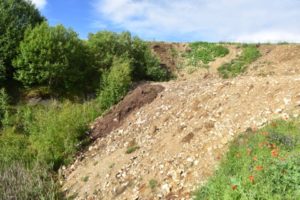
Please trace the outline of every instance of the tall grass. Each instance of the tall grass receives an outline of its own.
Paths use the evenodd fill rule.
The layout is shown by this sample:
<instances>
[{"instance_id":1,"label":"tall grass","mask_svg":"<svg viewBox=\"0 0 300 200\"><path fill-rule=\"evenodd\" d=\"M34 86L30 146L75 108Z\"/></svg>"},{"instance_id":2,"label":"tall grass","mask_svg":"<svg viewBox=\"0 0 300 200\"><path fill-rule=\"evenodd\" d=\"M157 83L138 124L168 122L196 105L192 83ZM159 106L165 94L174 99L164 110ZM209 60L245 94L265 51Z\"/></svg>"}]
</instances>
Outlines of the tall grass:
<instances>
[{"instance_id":1,"label":"tall grass","mask_svg":"<svg viewBox=\"0 0 300 200\"><path fill-rule=\"evenodd\" d=\"M15 162L6 167L4 163L0 163L0 199L7 200L38 200L42 199L47 200L52 200L63 199L62 195L59 190L59 187L55 180L49 175L49 171L45 167L36 165L31 169L27 167L23 164L19 162Z\"/></svg>"},{"instance_id":2,"label":"tall grass","mask_svg":"<svg viewBox=\"0 0 300 200\"><path fill-rule=\"evenodd\" d=\"M89 123L102 113L97 99L92 101L83 103L73 103L69 101L62 102L52 101L48 105L30 106L20 106L5 119L5 125L3 129L0 133L0 199L59 199L61 196L59 192L59 188L55 180L52 176L52 172L55 172L60 166L65 165L71 162L75 154L84 144L88 142L87 132Z\"/></svg>"},{"instance_id":3,"label":"tall grass","mask_svg":"<svg viewBox=\"0 0 300 200\"><path fill-rule=\"evenodd\" d=\"M235 200L245 199L279 200L283 199L288 200L293 200L300 199L300 156L299 152L300 148L300 119L294 119L290 121L274 121L264 128L256 132L247 132L243 134L230 145L230 150L224 158L220 167L212 178L201 188L196 193L196 200L216 199Z\"/></svg>"},{"instance_id":4,"label":"tall grass","mask_svg":"<svg viewBox=\"0 0 300 200\"><path fill-rule=\"evenodd\" d=\"M31 149L34 151L37 160L45 162L56 170L63 164L67 164L72 160L72 156L76 153L87 139L86 131L88 130L88 124L101 114L102 112L96 101L87 102L82 104L72 103L68 101L61 104L54 102L50 105L46 107L42 107L33 111L34 121L28 125L29 139L31 145Z\"/></svg>"}]
</instances>

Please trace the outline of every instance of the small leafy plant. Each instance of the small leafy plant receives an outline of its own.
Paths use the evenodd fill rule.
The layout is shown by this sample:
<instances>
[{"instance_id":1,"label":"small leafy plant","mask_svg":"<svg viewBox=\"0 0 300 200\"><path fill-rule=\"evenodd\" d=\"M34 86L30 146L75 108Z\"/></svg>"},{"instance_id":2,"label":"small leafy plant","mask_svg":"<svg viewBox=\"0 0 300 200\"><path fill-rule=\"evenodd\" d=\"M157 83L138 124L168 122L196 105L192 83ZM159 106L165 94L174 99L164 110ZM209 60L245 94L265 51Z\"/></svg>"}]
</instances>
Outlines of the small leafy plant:
<instances>
[{"instance_id":1,"label":"small leafy plant","mask_svg":"<svg viewBox=\"0 0 300 200\"><path fill-rule=\"evenodd\" d=\"M134 146L128 147L126 151L126 154L130 154L134 152L140 148L140 147L136 145Z\"/></svg>"},{"instance_id":2,"label":"small leafy plant","mask_svg":"<svg viewBox=\"0 0 300 200\"><path fill-rule=\"evenodd\" d=\"M152 178L149 182L149 186L153 192L154 189L155 190L158 184L157 180L153 179Z\"/></svg>"}]
</instances>

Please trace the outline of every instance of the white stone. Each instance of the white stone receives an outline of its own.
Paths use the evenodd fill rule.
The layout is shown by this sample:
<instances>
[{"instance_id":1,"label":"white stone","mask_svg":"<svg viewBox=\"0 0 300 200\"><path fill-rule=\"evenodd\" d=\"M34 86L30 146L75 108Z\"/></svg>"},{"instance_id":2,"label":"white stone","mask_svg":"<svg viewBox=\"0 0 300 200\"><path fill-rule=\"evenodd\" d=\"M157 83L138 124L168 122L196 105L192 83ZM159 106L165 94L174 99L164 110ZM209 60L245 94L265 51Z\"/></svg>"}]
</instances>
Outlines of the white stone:
<instances>
[{"instance_id":1,"label":"white stone","mask_svg":"<svg viewBox=\"0 0 300 200\"><path fill-rule=\"evenodd\" d=\"M165 193L165 195L170 193L171 189L169 185L169 184L166 183L162 185L161 189L163 193L164 195Z\"/></svg>"}]
</instances>

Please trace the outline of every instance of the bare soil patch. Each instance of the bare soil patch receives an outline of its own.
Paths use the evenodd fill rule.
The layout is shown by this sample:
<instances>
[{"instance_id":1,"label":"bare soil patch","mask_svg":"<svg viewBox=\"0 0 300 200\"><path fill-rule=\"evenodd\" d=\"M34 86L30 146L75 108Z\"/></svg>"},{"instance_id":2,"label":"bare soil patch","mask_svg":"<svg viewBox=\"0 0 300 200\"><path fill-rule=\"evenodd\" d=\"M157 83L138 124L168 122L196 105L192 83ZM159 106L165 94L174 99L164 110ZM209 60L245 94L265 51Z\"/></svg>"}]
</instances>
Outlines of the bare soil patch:
<instances>
[{"instance_id":1,"label":"bare soil patch","mask_svg":"<svg viewBox=\"0 0 300 200\"><path fill-rule=\"evenodd\" d=\"M98 138L104 137L112 131L121 126L124 120L129 114L154 100L160 92L165 88L160 85L142 84L144 85L139 86L127 95L120 103L115 106L106 114L102 117L99 118L93 123L91 133L91 138L94 140Z\"/></svg>"}]
</instances>

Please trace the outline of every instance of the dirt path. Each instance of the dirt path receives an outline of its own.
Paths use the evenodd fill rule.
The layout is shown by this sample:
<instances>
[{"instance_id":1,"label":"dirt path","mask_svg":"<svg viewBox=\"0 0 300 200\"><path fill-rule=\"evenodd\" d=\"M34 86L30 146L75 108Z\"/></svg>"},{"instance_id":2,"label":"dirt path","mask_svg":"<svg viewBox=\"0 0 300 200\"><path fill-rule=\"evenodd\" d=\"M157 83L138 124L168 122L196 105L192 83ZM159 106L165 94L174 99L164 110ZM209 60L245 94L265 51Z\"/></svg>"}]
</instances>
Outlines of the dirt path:
<instances>
[{"instance_id":1,"label":"dirt path","mask_svg":"<svg viewBox=\"0 0 300 200\"><path fill-rule=\"evenodd\" d=\"M217 78L219 77L218 68L223 65L223 64L228 63L239 56L242 51L243 50L236 45L228 45L226 46L229 50L229 54L223 57L217 58L213 61L208 64L209 66L209 70L202 68L198 68L195 72L191 73L188 73L184 72L184 70L181 72L179 72L179 76L178 80L182 80L201 79L208 76Z\"/></svg>"},{"instance_id":2,"label":"dirt path","mask_svg":"<svg viewBox=\"0 0 300 200\"><path fill-rule=\"evenodd\" d=\"M223 64L228 63L234 59L238 57L238 56L242 51L242 49L241 48L237 48L237 46L233 45L227 45L229 46L225 46L229 49L229 54L224 57L220 58L218 58L213 62L209 64L210 68L210 73L217 74L218 74L218 68L223 65Z\"/></svg>"},{"instance_id":3,"label":"dirt path","mask_svg":"<svg viewBox=\"0 0 300 200\"><path fill-rule=\"evenodd\" d=\"M258 76L241 76L234 79L224 80L213 76L206 78L194 75L186 80L177 80L159 84L165 88L154 101L131 113L124 121L122 125L107 136L99 139L90 147L88 152L78 157L75 163L64 171L65 180L63 184L63 188L69 196L75 195L77 199L109 199L131 200L136 199L141 200L164 199L190 199L195 188L205 182L212 174L226 151L228 143L240 133L249 128L255 129L276 118L287 118L291 116L298 116L300 112L300 75L286 75L262 77ZM219 64L236 55L238 50L222 60L217 60L218 64L212 65L216 69ZM125 153L129 147L138 147L130 154Z\"/></svg>"}]
</instances>

